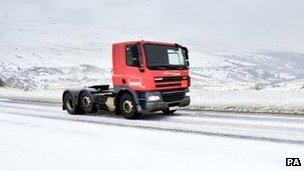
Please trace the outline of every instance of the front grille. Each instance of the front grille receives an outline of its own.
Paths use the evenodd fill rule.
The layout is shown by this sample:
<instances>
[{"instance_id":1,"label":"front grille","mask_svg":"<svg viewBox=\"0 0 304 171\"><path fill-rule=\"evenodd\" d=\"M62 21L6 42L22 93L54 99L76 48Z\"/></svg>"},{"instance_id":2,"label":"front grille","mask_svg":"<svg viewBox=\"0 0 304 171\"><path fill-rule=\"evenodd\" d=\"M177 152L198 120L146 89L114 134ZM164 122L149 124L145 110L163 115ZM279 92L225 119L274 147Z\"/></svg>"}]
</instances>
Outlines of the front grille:
<instances>
[{"instance_id":1,"label":"front grille","mask_svg":"<svg viewBox=\"0 0 304 171\"><path fill-rule=\"evenodd\" d=\"M182 81L183 79L187 79L188 77L183 78L185 77L177 76L179 77L155 77L154 79L155 83L155 87L159 90L172 89L180 88L182 85Z\"/></svg>"},{"instance_id":2,"label":"front grille","mask_svg":"<svg viewBox=\"0 0 304 171\"><path fill-rule=\"evenodd\" d=\"M185 96L185 92L183 91L176 91L172 92L162 92L162 98L164 102L169 102L178 101L182 100Z\"/></svg>"}]
</instances>

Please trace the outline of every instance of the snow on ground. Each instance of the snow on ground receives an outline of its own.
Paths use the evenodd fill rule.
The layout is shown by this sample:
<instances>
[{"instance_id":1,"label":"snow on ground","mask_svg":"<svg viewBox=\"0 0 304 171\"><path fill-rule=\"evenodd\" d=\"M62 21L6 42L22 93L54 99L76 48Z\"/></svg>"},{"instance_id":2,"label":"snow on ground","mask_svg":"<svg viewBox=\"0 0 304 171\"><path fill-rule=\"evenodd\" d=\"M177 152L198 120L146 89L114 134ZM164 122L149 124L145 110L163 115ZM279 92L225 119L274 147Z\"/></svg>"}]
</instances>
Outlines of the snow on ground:
<instances>
[{"instance_id":1,"label":"snow on ground","mask_svg":"<svg viewBox=\"0 0 304 171\"><path fill-rule=\"evenodd\" d=\"M71 116L61 111L57 106L45 104L29 104L1 101L0 106L0 133L1 137L0 144L0 160L1 170L9 171L18 170L234 170L238 171L249 170L273 170L280 171L286 170L285 157L301 157L304 151L303 144L278 143L273 141L249 140L241 138L231 138L171 131L163 131L162 128L173 127L180 129L187 128L192 130L207 131L213 128L214 133L224 131L231 131L237 134L243 132L248 133L249 130L267 137L276 133L285 138L298 136L303 137L301 130L303 126L297 117L283 116L278 117L270 116L254 116L238 114L230 115L215 113L196 112L180 113L172 116L130 121L119 117L82 115L78 116ZM145 129L138 127L128 127L134 125L146 125L154 126L160 129ZM299 167L291 170L300 170L303 168ZM292 131L295 135L287 134ZM251 137L255 135L249 131ZM216 127L223 127L223 130Z\"/></svg>"},{"instance_id":2,"label":"snow on ground","mask_svg":"<svg viewBox=\"0 0 304 171\"><path fill-rule=\"evenodd\" d=\"M39 101L43 102L44 101L49 102L53 102L57 103L61 102L62 92L63 94L64 89L46 90L28 91L18 90L11 88L0 88L0 98L18 99L32 101Z\"/></svg>"},{"instance_id":3,"label":"snow on ground","mask_svg":"<svg viewBox=\"0 0 304 171\"><path fill-rule=\"evenodd\" d=\"M290 91L268 90L237 90L233 91L221 90L208 90L192 88L191 91L191 103L189 109L212 111L246 112L255 113L265 113L288 114L304 114L304 91ZM62 93L64 89L41 90L31 91L26 91L18 90L10 88L0 88L0 98L5 98L26 100L33 101L50 102L61 103Z\"/></svg>"},{"instance_id":4,"label":"snow on ground","mask_svg":"<svg viewBox=\"0 0 304 171\"><path fill-rule=\"evenodd\" d=\"M304 114L304 91L292 90L285 91L272 89L268 90L236 90L232 91L222 90L213 90L191 89L191 104L190 108L195 109L215 111L245 112L267 113L288 114Z\"/></svg>"},{"instance_id":5,"label":"snow on ground","mask_svg":"<svg viewBox=\"0 0 304 171\"><path fill-rule=\"evenodd\" d=\"M36 119L19 117L1 117L0 132L2 139L0 142L0 159L1 169L8 171L19 170L111 170L221 170L281 170L285 170L285 158L289 156L297 156L304 149L291 145L277 145L277 148L273 148L273 144L261 142L259 143L247 141L231 140L220 138L213 138L201 136L143 130L137 129L95 125L71 122Z\"/></svg>"}]
</instances>

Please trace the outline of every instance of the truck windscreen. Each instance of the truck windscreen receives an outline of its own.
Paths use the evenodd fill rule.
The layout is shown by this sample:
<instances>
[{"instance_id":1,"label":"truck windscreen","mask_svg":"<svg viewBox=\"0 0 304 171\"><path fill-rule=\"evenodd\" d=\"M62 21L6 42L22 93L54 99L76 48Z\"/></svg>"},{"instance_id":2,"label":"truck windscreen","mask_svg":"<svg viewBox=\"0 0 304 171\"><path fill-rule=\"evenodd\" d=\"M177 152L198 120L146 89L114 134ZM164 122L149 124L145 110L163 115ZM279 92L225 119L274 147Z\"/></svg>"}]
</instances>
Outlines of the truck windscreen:
<instances>
[{"instance_id":1,"label":"truck windscreen","mask_svg":"<svg viewBox=\"0 0 304 171\"><path fill-rule=\"evenodd\" d=\"M172 46L158 45L147 44L145 47L146 56L147 60L147 64L150 70L151 69L157 70L160 69L186 69L187 67L186 55L184 51L181 47Z\"/></svg>"}]
</instances>

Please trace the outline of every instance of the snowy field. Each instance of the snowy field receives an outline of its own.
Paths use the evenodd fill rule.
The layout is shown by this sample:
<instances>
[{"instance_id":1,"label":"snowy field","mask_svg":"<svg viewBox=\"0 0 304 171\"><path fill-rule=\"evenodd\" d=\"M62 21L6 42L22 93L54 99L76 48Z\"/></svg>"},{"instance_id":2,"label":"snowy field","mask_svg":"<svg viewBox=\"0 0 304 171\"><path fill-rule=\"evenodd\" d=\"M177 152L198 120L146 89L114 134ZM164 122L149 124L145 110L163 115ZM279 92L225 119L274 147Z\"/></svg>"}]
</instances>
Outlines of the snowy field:
<instances>
[{"instance_id":1,"label":"snowy field","mask_svg":"<svg viewBox=\"0 0 304 171\"><path fill-rule=\"evenodd\" d=\"M144 116L139 120L126 120L122 116L100 113L96 115L79 115L72 116L61 110L59 104L20 102L0 99L0 160L1 170L7 171L24 170L158 170L233 170L237 171L274 170L278 171L295 170L302 170L302 168L285 168L285 157L301 157L304 152L303 141L303 118L298 116L250 115L234 113L191 112L182 111L172 115L157 114Z\"/></svg>"}]
</instances>

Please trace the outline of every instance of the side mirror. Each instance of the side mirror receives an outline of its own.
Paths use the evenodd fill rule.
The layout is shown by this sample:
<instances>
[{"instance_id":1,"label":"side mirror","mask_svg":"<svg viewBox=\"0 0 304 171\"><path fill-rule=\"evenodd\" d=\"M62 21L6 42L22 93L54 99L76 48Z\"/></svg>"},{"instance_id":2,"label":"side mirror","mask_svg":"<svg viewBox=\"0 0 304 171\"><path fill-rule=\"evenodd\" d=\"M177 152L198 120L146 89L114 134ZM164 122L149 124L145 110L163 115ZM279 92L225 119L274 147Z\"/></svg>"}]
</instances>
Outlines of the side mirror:
<instances>
[{"instance_id":1,"label":"side mirror","mask_svg":"<svg viewBox=\"0 0 304 171\"><path fill-rule=\"evenodd\" d=\"M139 67L140 65L140 55L139 51L140 53L138 46L139 45L134 45L131 47L132 57L132 61L133 65Z\"/></svg>"},{"instance_id":2,"label":"side mirror","mask_svg":"<svg viewBox=\"0 0 304 171\"><path fill-rule=\"evenodd\" d=\"M140 46L141 45L137 44L133 46L132 46L133 62L134 65L138 67L139 67L139 71L142 72L144 72L144 68L143 63L141 56L141 51Z\"/></svg>"},{"instance_id":3,"label":"side mirror","mask_svg":"<svg viewBox=\"0 0 304 171\"><path fill-rule=\"evenodd\" d=\"M133 58L133 64L138 67L140 72L144 72L144 68L142 64L140 63L140 59L138 58Z\"/></svg>"},{"instance_id":4,"label":"side mirror","mask_svg":"<svg viewBox=\"0 0 304 171\"><path fill-rule=\"evenodd\" d=\"M133 62L134 66L138 66L139 68L140 64L139 58L133 58Z\"/></svg>"},{"instance_id":5,"label":"side mirror","mask_svg":"<svg viewBox=\"0 0 304 171\"><path fill-rule=\"evenodd\" d=\"M188 49L186 47L182 47L182 51L184 56L185 56L187 66L189 66L189 62Z\"/></svg>"},{"instance_id":6,"label":"side mirror","mask_svg":"<svg viewBox=\"0 0 304 171\"><path fill-rule=\"evenodd\" d=\"M139 58L138 47L136 45L132 45L134 46L131 46L132 56L133 54L133 59L138 59Z\"/></svg>"}]
</instances>

